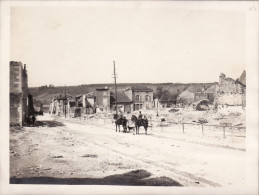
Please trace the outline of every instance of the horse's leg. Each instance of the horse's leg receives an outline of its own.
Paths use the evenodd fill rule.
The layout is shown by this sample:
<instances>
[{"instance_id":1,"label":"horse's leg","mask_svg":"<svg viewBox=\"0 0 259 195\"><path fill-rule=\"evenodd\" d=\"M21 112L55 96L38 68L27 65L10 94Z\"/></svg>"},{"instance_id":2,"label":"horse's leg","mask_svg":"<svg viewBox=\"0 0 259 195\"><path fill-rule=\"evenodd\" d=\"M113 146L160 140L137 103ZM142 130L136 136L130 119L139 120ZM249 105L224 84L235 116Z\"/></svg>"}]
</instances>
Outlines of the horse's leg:
<instances>
[{"instance_id":1,"label":"horse's leg","mask_svg":"<svg viewBox=\"0 0 259 195\"><path fill-rule=\"evenodd\" d=\"M115 121L116 131L117 133L117 123Z\"/></svg>"}]
</instances>

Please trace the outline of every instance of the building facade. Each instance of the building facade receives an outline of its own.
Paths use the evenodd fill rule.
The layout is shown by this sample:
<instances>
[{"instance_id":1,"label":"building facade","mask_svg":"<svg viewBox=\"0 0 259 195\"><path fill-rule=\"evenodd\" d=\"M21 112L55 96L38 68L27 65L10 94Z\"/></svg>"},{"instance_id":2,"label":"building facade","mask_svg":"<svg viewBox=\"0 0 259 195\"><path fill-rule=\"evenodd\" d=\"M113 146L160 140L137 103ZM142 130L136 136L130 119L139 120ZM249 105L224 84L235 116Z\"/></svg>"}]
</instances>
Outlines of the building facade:
<instances>
[{"instance_id":1,"label":"building facade","mask_svg":"<svg viewBox=\"0 0 259 195\"><path fill-rule=\"evenodd\" d=\"M127 97L123 91L118 91L117 94L117 107L118 112L123 112L130 113L132 110L132 101L128 96ZM116 100L115 100L116 98L114 94L112 94L111 97L111 108L114 112L116 109Z\"/></svg>"},{"instance_id":2,"label":"building facade","mask_svg":"<svg viewBox=\"0 0 259 195\"><path fill-rule=\"evenodd\" d=\"M128 88L124 90L125 95L131 100L132 104L132 109L133 111L143 109L151 109L153 106L153 90L149 88L140 86L136 86L134 87Z\"/></svg>"}]
</instances>

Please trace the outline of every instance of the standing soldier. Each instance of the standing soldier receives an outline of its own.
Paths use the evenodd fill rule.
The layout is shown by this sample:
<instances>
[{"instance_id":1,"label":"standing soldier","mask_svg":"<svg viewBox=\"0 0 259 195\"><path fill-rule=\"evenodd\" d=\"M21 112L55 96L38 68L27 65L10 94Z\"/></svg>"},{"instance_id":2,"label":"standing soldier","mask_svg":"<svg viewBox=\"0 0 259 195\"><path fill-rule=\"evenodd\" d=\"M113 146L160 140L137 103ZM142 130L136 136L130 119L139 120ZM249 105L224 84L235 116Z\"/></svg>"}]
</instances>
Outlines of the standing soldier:
<instances>
[{"instance_id":1,"label":"standing soldier","mask_svg":"<svg viewBox=\"0 0 259 195\"><path fill-rule=\"evenodd\" d=\"M142 115L140 110L139 113L138 119L142 119Z\"/></svg>"},{"instance_id":2,"label":"standing soldier","mask_svg":"<svg viewBox=\"0 0 259 195\"><path fill-rule=\"evenodd\" d=\"M33 126L35 126L35 122L36 118L34 114L32 116L32 122Z\"/></svg>"}]
</instances>

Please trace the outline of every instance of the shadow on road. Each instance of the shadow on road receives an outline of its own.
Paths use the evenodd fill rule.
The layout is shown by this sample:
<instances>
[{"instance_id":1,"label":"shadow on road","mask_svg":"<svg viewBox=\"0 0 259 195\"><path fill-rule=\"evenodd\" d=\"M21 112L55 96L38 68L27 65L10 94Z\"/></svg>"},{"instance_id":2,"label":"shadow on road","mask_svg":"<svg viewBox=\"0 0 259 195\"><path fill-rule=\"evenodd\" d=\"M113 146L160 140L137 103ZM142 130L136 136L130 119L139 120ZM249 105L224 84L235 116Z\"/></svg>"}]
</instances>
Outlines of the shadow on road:
<instances>
[{"instance_id":1,"label":"shadow on road","mask_svg":"<svg viewBox=\"0 0 259 195\"><path fill-rule=\"evenodd\" d=\"M150 173L144 170L136 170L122 174L117 174L109 176L102 178L65 178L43 177L38 177L20 178L16 178L14 177L10 178L10 184L48 184L71 185L121 185L144 186L182 186L181 184L167 177L166 177L147 178L151 176L151 174Z\"/></svg>"},{"instance_id":2,"label":"shadow on road","mask_svg":"<svg viewBox=\"0 0 259 195\"><path fill-rule=\"evenodd\" d=\"M35 127L44 126L50 127L65 126L63 123L56 121L50 120L47 120L43 121L36 121L35 123Z\"/></svg>"}]
</instances>

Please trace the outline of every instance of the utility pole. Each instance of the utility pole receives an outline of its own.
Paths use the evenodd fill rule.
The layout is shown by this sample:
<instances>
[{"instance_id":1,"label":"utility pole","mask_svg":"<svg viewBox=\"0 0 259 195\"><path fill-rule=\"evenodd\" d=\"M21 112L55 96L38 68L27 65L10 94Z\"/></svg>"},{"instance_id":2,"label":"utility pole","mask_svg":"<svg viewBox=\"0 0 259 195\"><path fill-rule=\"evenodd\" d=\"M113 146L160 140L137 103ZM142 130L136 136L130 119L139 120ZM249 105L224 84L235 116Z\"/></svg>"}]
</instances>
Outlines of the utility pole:
<instances>
[{"instance_id":1,"label":"utility pole","mask_svg":"<svg viewBox=\"0 0 259 195\"><path fill-rule=\"evenodd\" d=\"M115 94L115 103L116 115L118 115L117 106L117 89L116 78L117 78L115 66L115 61L113 61L114 67L114 72L113 76L114 80Z\"/></svg>"},{"instance_id":2,"label":"utility pole","mask_svg":"<svg viewBox=\"0 0 259 195\"><path fill-rule=\"evenodd\" d=\"M66 108L67 104L66 106L67 102L66 89L66 84L65 86L65 99L64 97L65 101L65 119L66 117Z\"/></svg>"}]
</instances>

